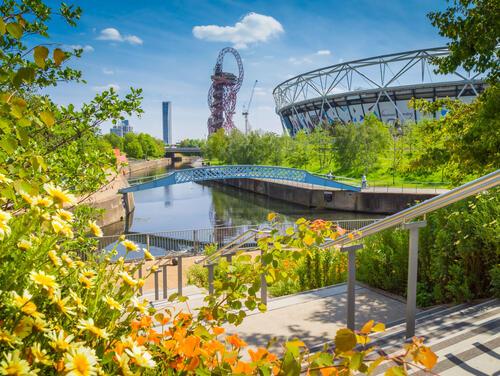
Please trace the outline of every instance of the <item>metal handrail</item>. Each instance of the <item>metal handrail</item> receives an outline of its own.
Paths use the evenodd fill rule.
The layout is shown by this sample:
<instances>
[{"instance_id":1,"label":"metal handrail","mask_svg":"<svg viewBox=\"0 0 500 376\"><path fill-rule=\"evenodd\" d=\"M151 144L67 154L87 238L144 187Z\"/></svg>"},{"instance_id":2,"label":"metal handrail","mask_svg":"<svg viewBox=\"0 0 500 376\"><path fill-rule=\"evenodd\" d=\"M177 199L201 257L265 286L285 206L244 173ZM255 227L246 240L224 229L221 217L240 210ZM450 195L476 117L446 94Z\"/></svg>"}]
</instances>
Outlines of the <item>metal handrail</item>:
<instances>
[{"instance_id":1,"label":"metal handrail","mask_svg":"<svg viewBox=\"0 0 500 376\"><path fill-rule=\"evenodd\" d=\"M426 214L483 191L494 187L500 184L500 169L491 173L444 193L422 202L416 205L356 230L348 235L344 235L334 240L327 242L322 246L325 248L330 248L334 246L342 246L359 240L363 238L381 231L410 221L413 219Z\"/></svg>"},{"instance_id":2,"label":"metal handrail","mask_svg":"<svg viewBox=\"0 0 500 376\"><path fill-rule=\"evenodd\" d=\"M195 261L195 264L210 263L229 249L234 250L232 247L241 244L239 241L246 237L245 241L249 240L251 235L253 236L258 233L264 233L270 230L263 230L250 229L240 235L224 246L222 247L212 254L207 256L200 260Z\"/></svg>"}]
</instances>

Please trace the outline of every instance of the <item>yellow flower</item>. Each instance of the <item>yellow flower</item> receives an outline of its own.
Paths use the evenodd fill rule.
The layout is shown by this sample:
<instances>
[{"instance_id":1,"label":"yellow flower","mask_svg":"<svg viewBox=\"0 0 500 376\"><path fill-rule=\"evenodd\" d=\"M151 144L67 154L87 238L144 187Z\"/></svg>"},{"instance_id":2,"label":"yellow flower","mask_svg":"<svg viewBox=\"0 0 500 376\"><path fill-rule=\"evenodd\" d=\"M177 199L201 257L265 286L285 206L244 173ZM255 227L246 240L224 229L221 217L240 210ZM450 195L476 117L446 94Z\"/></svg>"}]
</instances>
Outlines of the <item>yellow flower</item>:
<instances>
[{"instance_id":1,"label":"yellow flower","mask_svg":"<svg viewBox=\"0 0 500 376\"><path fill-rule=\"evenodd\" d=\"M77 326L79 329L88 331L98 337L106 339L109 336L105 329L102 329L98 327L94 324L94 319L90 318L86 320L82 319L79 320L79 324Z\"/></svg>"},{"instance_id":2,"label":"yellow flower","mask_svg":"<svg viewBox=\"0 0 500 376\"><path fill-rule=\"evenodd\" d=\"M76 347L72 347L70 351L64 355L64 361L65 369L67 376L92 376L97 375L97 370L96 365L98 360L94 350L87 347L81 346Z\"/></svg>"},{"instance_id":3,"label":"yellow flower","mask_svg":"<svg viewBox=\"0 0 500 376\"><path fill-rule=\"evenodd\" d=\"M50 291L57 290L59 287L54 276L44 273L46 272L40 271L38 272L32 271L30 273L30 279L38 285L41 285L44 290Z\"/></svg>"},{"instance_id":4,"label":"yellow flower","mask_svg":"<svg viewBox=\"0 0 500 376\"><path fill-rule=\"evenodd\" d=\"M51 221L51 224L53 229L56 234L62 234L67 237L69 238L73 238L74 234L73 234L71 226L60 218L56 216L54 216Z\"/></svg>"},{"instance_id":5,"label":"yellow flower","mask_svg":"<svg viewBox=\"0 0 500 376\"><path fill-rule=\"evenodd\" d=\"M73 268L75 265L74 261L66 254L62 254L61 257L61 259L69 266L67 267Z\"/></svg>"},{"instance_id":6,"label":"yellow flower","mask_svg":"<svg viewBox=\"0 0 500 376\"><path fill-rule=\"evenodd\" d=\"M89 289L93 287L93 283L92 279L89 278L84 275L81 275L80 273L79 279L78 279L80 283L82 283L86 289Z\"/></svg>"},{"instance_id":7,"label":"yellow flower","mask_svg":"<svg viewBox=\"0 0 500 376\"><path fill-rule=\"evenodd\" d=\"M23 339L26 337L31 334L33 326L33 319L29 317L24 316L19 322L14 329L14 333L18 339Z\"/></svg>"},{"instance_id":8,"label":"yellow flower","mask_svg":"<svg viewBox=\"0 0 500 376\"><path fill-rule=\"evenodd\" d=\"M97 224L95 221L91 221L89 220L88 224L91 231L95 237L102 237L103 235L103 233L101 229Z\"/></svg>"},{"instance_id":9,"label":"yellow flower","mask_svg":"<svg viewBox=\"0 0 500 376\"><path fill-rule=\"evenodd\" d=\"M32 246L32 243L30 241L23 239L17 243L17 247L22 250L25 251L29 250Z\"/></svg>"},{"instance_id":10,"label":"yellow flower","mask_svg":"<svg viewBox=\"0 0 500 376\"><path fill-rule=\"evenodd\" d=\"M34 198L25 192L24 191L20 191L19 193L21 196L28 204L33 205Z\"/></svg>"},{"instance_id":11,"label":"yellow flower","mask_svg":"<svg viewBox=\"0 0 500 376\"><path fill-rule=\"evenodd\" d=\"M42 207L50 207L53 203L53 201L49 198L48 197L36 196L37 197L32 197L31 201L31 205L33 206Z\"/></svg>"},{"instance_id":12,"label":"yellow flower","mask_svg":"<svg viewBox=\"0 0 500 376\"><path fill-rule=\"evenodd\" d=\"M113 298L109 296L105 296L104 298L103 296L103 301L113 310L115 310L120 311L122 308L119 302L118 302Z\"/></svg>"},{"instance_id":13,"label":"yellow flower","mask_svg":"<svg viewBox=\"0 0 500 376\"><path fill-rule=\"evenodd\" d=\"M155 257L148 251L150 250L144 249L143 248L144 254L144 256L147 261L154 261L155 259Z\"/></svg>"},{"instance_id":14,"label":"yellow flower","mask_svg":"<svg viewBox=\"0 0 500 376\"><path fill-rule=\"evenodd\" d=\"M69 292L72 299L75 303L76 304L78 309L81 311L85 312L86 310L86 308L84 304L83 305L83 301L71 288Z\"/></svg>"},{"instance_id":15,"label":"yellow flower","mask_svg":"<svg viewBox=\"0 0 500 376\"><path fill-rule=\"evenodd\" d=\"M142 304L136 297L132 297L131 300L131 302L134 308L138 311L143 314L146 313L148 302L147 300L143 300Z\"/></svg>"},{"instance_id":16,"label":"yellow flower","mask_svg":"<svg viewBox=\"0 0 500 376\"><path fill-rule=\"evenodd\" d=\"M50 259L54 265L54 266L58 267L62 265L62 261L61 260L57 255L56 251L54 250L50 250L48 253L48 255Z\"/></svg>"},{"instance_id":17,"label":"yellow flower","mask_svg":"<svg viewBox=\"0 0 500 376\"><path fill-rule=\"evenodd\" d=\"M7 184L8 184L12 183L12 179L7 178L5 175L0 173L0 183Z\"/></svg>"},{"instance_id":18,"label":"yellow flower","mask_svg":"<svg viewBox=\"0 0 500 376\"><path fill-rule=\"evenodd\" d=\"M131 349L126 349L125 351L135 362L139 367L146 368L154 368L156 364L152 358L151 354L142 346L133 345Z\"/></svg>"},{"instance_id":19,"label":"yellow flower","mask_svg":"<svg viewBox=\"0 0 500 376\"><path fill-rule=\"evenodd\" d=\"M33 328L37 330L35 331L42 332L48 332L49 330L48 323L42 318L44 314L40 314L40 315L34 318Z\"/></svg>"},{"instance_id":20,"label":"yellow flower","mask_svg":"<svg viewBox=\"0 0 500 376\"><path fill-rule=\"evenodd\" d=\"M135 243L129 240L125 240L120 243L125 247L127 251L137 251L139 248Z\"/></svg>"},{"instance_id":21,"label":"yellow flower","mask_svg":"<svg viewBox=\"0 0 500 376\"><path fill-rule=\"evenodd\" d=\"M57 334L54 330L49 333L45 335L49 340L49 344L53 349L63 351L67 351L70 347L70 345L74 338L74 335L66 335L64 331L65 330L60 330Z\"/></svg>"},{"instance_id":22,"label":"yellow flower","mask_svg":"<svg viewBox=\"0 0 500 376\"><path fill-rule=\"evenodd\" d=\"M62 219L68 222L70 222L72 221L74 216L73 215L72 213L66 210L62 209L58 209L57 211L57 215Z\"/></svg>"},{"instance_id":23,"label":"yellow flower","mask_svg":"<svg viewBox=\"0 0 500 376\"><path fill-rule=\"evenodd\" d=\"M63 299L62 298L60 294L60 292L57 292L52 299L52 302L57 305L58 309L63 313L69 315L75 315L75 307L69 306L67 304L70 298L69 296Z\"/></svg>"},{"instance_id":24,"label":"yellow flower","mask_svg":"<svg viewBox=\"0 0 500 376\"><path fill-rule=\"evenodd\" d=\"M29 292L25 290L22 296L20 296L15 292L12 293L13 300L16 307L18 307L21 311L27 315L35 317L42 315L38 312L37 313L37 308L36 304L31 301L32 297L32 296Z\"/></svg>"},{"instance_id":25,"label":"yellow flower","mask_svg":"<svg viewBox=\"0 0 500 376\"><path fill-rule=\"evenodd\" d=\"M93 270L86 269L81 272L82 274L83 275L89 278L92 278L96 276L98 274ZM86 264L82 263L83 264L82 266Z\"/></svg>"},{"instance_id":26,"label":"yellow flower","mask_svg":"<svg viewBox=\"0 0 500 376\"><path fill-rule=\"evenodd\" d=\"M0 240L3 240L5 236L10 236L11 230L9 226L7 224L8 222L11 218L11 214L8 213L4 211L0 210Z\"/></svg>"},{"instance_id":27,"label":"yellow flower","mask_svg":"<svg viewBox=\"0 0 500 376\"><path fill-rule=\"evenodd\" d=\"M75 200L74 196L65 191L60 188L57 187L52 184L45 184L44 187L45 191L51 196L54 201L59 207L63 207L63 205L67 203L71 204L75 202Z\"/></svg>"},{"instance_id":28,"label":"yellow flower","mask_svg":"<svg viewBox=\"0 0 500 376\"><path fill-rule=\"evenodd\" d=\"M118 276L120 276L126 284L132 287L136 286L138 282L138 281L131 277L127 272L123 271L118 273Z\"/></svg>"},{"instance_id":29,"label":"yellow flower","mask_svg":"<svg viewBox=\"0 0 500 376\"><path fill-rule=\"evenodd\" d=\"M29 363L25 360L19 357L19 350L17 350L12 353L5 354L5 358L0 364L0 374L5 375L27 376L32 375L38 372L35 370L31 370Z\"/></svg>"},{"instance_id":30,"label":"yellow flower","mask_svg":"<svg viewBox=\"0 0 500 376\"><path fill-rule=\"evenodd\" d=\"M14 335L10 333L6 330L0 328L0 343L3 342L8 345L11 346L15 344L19 344L21 343L19 339Z\"/></svg>"},{"instance_id":31,"label":"yellow flower","mask_svg":"<svg viewBox=\"0 0 500 376\"><path fill-rule=\"evenodd\" d=\"M40 344L41 343L35 342L33 346L31 346L31 353L33 357L35 363L41 363L46 365L50 365L51 364L51 360L49 356L48 355L46 350L42 349Z\"/></svg>"}]
</instances>

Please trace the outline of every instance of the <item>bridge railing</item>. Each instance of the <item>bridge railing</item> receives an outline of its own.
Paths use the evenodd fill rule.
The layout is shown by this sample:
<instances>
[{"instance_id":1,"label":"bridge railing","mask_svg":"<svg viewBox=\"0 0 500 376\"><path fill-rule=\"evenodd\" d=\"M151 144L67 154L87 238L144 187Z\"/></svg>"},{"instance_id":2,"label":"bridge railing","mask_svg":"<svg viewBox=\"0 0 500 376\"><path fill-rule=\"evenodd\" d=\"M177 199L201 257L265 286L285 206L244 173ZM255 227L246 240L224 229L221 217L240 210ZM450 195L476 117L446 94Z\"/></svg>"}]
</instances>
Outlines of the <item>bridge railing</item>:
<instances>
[{"instance_id":1,"label":"bridge railing","mask_svg":"<svg viewBox=\"0 0 500 376\"><path fill-rule=\"evenodd\" d=\"M98 239L99 243L98 247L102 251L116 250L117 254L112 258L116 260L121 256L126 257L125 262L130 263L143 262L145 253L141 250L146 248L155 256L156 260L139 268L137 275L140 279L146 275L153 265L157 266L158 270L146 280L141 292L151 300L161 300L167 298L169 289L174 288L181 296L185 282L185 274L189 265L204 258L203 253L205 246L212 244L216 244L219 250L229 246L232 250L232 246L239 248L255 249L256 245L255 236L263 226L257 225L241 225L243 226L221 227L172 231L163 231L143 233L130 233L122 235L103 236ZM348 231L354 231L378 220L376 219L352 219L332 221ZM138 245L140 249L136 252L126 253L125 248L120 242L126 239L132 241ZM294 226L294 222L286 222L281 225L283 231ZM241 237L249 233L254 234L241 241Z\"/></svg>"}]
</instances>

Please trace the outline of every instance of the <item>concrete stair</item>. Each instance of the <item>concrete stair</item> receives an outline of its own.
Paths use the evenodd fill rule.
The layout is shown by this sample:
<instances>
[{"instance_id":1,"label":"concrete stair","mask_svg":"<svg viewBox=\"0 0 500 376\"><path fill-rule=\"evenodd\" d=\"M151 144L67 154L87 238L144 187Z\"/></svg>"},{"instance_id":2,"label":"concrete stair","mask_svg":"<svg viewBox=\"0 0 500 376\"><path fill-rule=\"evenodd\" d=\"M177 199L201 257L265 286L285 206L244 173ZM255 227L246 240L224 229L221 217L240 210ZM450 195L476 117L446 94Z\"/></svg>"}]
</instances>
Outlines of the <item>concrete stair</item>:
<instances>
[{"instance_id":1,"label":"concrete stair","mask_svg":"<svg viewBox=\"0 0 500 376\"><path fill-rule=\"evenodd\" d=\"M438 363L432 372L442 375L500 375L500 318L500 300L492 299L476 304L463 304L451 307L444 306L421 312L417 315L416 336L426 338L426 342L438 356ZM388 354L394 354L402 349L405 338L405 324L398 321L389 325L387 331L380 335L371 345L376 345ZM383 365L375 374L382 374L391 365ZM412 374L422 375L426 372L415 369Z\"/></svg>"}]
</instances>

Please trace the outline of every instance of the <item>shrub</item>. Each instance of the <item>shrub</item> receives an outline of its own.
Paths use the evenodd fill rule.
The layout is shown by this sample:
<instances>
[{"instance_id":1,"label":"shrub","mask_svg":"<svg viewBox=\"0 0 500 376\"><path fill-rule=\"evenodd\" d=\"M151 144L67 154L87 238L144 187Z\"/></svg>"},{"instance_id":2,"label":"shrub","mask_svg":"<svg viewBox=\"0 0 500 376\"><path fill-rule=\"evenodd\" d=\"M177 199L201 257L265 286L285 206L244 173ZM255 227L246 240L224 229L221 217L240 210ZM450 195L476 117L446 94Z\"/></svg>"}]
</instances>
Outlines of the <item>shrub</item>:
<instances>
[{"instance_id":1,"label":"shrub","mask_svg":"<svg viewBox=\"0 0 500 376\"><path fill-rule=\"evenodd\" d=\"M499 189L493 189L428 215L427 226L420 230L418 290L418 303L423 306L440 303L460 302L491 296L496 290L497 266L500 260L500 236L500 229L498 221L500 214ZM408 231L396 230L386 230L365 240L365 248L358 252L358 279L371 285L401 295L405 295L407 282Z\"/></svg>"}]
</instances>

